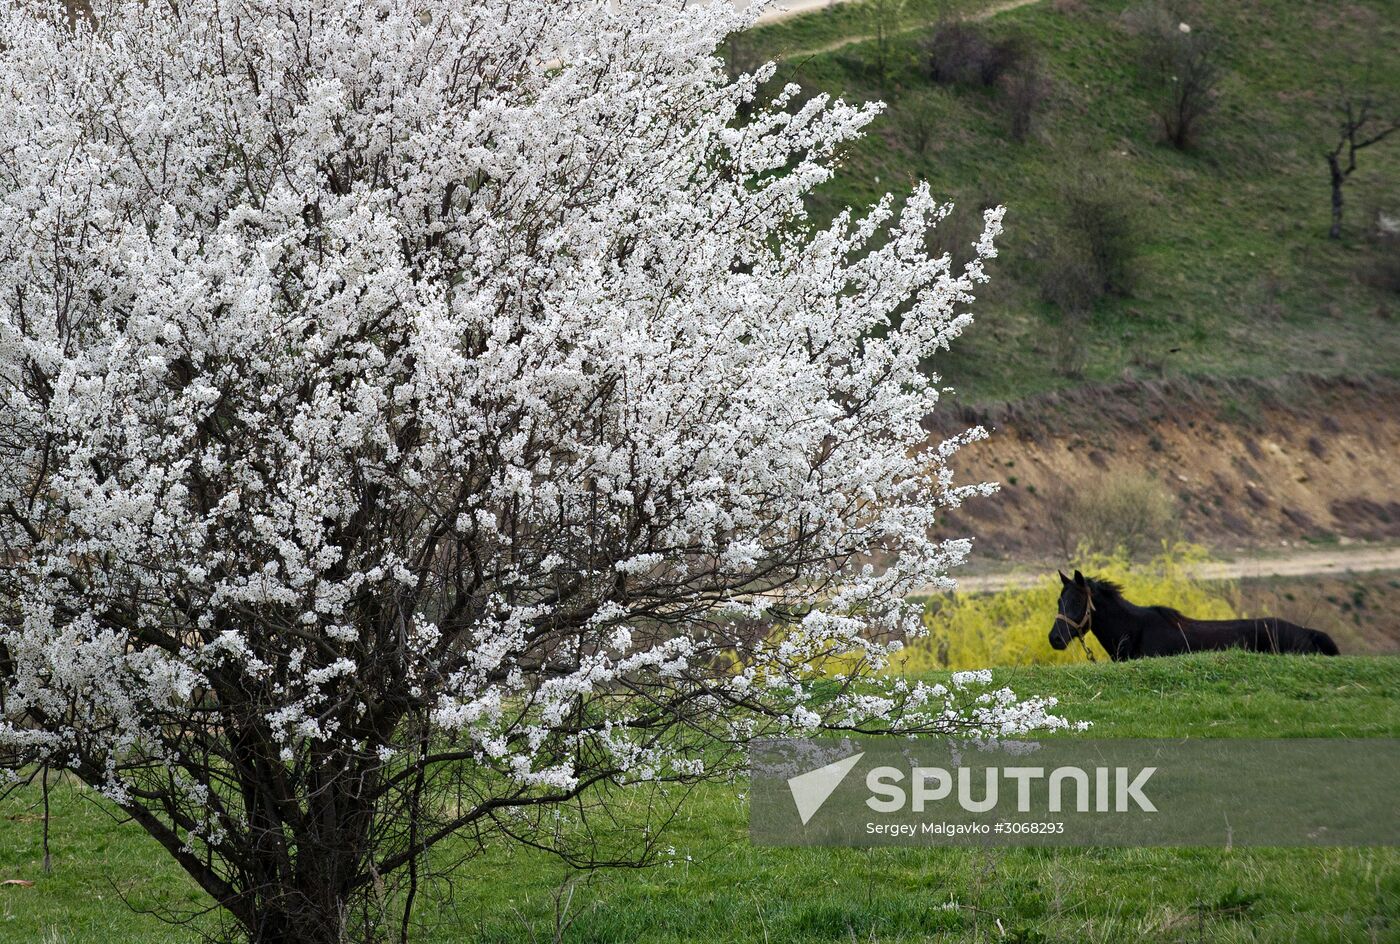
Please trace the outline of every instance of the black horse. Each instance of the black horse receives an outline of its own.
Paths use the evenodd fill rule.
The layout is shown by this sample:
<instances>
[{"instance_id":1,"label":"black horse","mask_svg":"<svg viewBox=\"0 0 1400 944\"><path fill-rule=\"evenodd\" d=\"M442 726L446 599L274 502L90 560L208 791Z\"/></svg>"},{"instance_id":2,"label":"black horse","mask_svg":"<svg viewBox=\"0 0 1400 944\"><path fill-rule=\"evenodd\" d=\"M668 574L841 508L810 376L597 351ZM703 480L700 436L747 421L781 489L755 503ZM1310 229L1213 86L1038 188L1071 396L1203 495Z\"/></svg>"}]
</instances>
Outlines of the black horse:
<instances>
[{"instance_id":1,"label":"black horse","mask_svg":"<svg viewBox=\"0 0 1400 944\"><path fill-rule=\"evenodd\" d=\"M1273 618L1237 620L1195 620L1165 606L1140 607L1122 597L1121 587L1111 581L1085 578L1077 569L1072 580L1060 572L1063 587L1056 616L1049 638L1052 647L1061 651L1087 632L1093 632L1113 660L1118 661L1199 651L1239 648L1256 652L1339 655L1338 647L1327 633Z\"/></svg>"}]
</instances>

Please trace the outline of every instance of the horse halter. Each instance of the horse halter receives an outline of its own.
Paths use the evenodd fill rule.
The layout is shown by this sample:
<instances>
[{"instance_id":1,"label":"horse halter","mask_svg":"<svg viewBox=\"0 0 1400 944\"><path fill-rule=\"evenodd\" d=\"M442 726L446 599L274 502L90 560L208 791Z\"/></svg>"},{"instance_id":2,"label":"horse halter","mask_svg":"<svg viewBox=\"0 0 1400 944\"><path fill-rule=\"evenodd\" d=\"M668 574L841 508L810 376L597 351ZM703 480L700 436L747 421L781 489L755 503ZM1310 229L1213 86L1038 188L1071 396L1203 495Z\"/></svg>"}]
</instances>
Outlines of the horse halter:
<instances>
[{"instance_id":1,"label":"horse halter","mask_svg":"<svg viewBox=\"0 0 1400 944\"><path fill-rule=\"evenodd\" d=\"M1086 584L1084 588L1086 600L1086 606L1083 615L1077 620L1072 620L1065 614L1062 604L1057 612L1055 623L1062 621L1072 630L1071 635L1079 641L1090 662L1097 661L1084 638L1085 634L1092 629L1092 617L1094 610L1092 591Z\"/></svg>"}]
</instances>

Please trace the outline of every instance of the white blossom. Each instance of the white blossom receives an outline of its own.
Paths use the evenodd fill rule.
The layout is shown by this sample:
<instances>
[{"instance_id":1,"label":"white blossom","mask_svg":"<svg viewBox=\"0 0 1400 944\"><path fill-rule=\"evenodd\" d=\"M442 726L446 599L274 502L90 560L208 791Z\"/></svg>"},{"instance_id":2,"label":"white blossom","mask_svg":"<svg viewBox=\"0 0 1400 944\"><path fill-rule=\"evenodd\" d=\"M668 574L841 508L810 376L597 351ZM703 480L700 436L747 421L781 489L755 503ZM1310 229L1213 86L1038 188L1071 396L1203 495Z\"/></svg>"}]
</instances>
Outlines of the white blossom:
<instances>
[{"instance_id":1,"label":"white blossom","mask_svg":"<svg viewBox=\"0 0 1400 944\"><path fill-rule=\"evenodd\" d=\"M727 740L824 728L1008 732L1059 726L1046 701L966 697L991 677L960 673L951 688L875 682L896 637L921 631L910 589L943 585L971 544L930 536L940 510L992 488L956 484L949 461L979 430L930 444L922 424L943 390L926 366L962 333L1003 213L989 209L973 261L960 271L925 251L928 227L946 213L925 184L824 225L807 216L806 200L879 111L786 88L773 103L755 99L773 67L728 83L715 48L755 12L670 0L608 4L582 0L242 0L197 6L102 0L75 23L43 2L0 0L0 642L0 767L44 761L68 767L132 809L180 775L171 807L153 803L147 829L204 837L213 863L252 829L231 777L261 799L255 815L287 815L259 856L327 848L315 818L290 814L329 795L399 801L405 771L421 769L458 793L459 825L495 814L466 802L479 781L555 799L595 776L622 783L708 776L693 731ZM860 665L836 690L811 686L812 662L837 655ZM688 736L656 738L657 716ZM387 871L406 860L391 848L378 862Z\"/></svg>"}]
</instances>

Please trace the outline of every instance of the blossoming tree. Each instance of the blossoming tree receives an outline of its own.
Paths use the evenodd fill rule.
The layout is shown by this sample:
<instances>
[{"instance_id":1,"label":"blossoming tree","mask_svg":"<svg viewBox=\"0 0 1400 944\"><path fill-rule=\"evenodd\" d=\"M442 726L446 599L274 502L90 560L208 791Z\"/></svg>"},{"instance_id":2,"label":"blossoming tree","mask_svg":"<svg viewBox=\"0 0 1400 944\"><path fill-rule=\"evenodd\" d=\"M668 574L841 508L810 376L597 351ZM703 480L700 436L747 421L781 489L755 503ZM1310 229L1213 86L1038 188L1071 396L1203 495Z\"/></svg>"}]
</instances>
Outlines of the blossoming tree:
<instances>
[{"instance_id":1,"label":"blossoming tree","mask_svg":"<svg viewBox=\"0 0 1400 944\"><path fill-rule=\"evenodd\" d=\"M944 212L924 189L821 228L804 217L804 199L876 112L820 98L754 102L772 69L728 83L714 52L745 15L677 0L222 0L216 3L101 2L77 17L33 0L0 0L0 765L16 779L61 768L98 789L153 836L253 941L307 944L407 933L421 885L492 840L534 843L581 864L644 861L655 854L657 830L595 819L623 785L654 790L733 772L749 737L823 730L1008 733L1058 724L1049 704L986 690L986 676L960 677L950 689L868 678L916 618L902 598L912 586L941 582L969 545L929 537L936 511L984 488L955 485L947 461L971 434L930 446L920 425L940 391L920 365L959 334L1001 216L990 211L975 262L961 272L924 253L926 229ZM847 670L814 688L812 664L830 657Z\"/></svg>"}]
</instances>

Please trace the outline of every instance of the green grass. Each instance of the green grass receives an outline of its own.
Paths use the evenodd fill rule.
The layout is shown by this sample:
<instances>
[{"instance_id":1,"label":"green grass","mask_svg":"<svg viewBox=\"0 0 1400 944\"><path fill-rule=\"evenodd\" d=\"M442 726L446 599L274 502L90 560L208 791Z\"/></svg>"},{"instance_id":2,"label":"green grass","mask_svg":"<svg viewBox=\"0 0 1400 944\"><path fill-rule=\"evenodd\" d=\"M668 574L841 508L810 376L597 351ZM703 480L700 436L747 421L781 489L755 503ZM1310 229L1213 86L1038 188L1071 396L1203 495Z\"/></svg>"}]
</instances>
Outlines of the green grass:
<instances>
[{"instance_id":1,"label":"green grass","mask_svg":"<svg viewBox=\"0 0 1400 944\"><path fill-rule=\"evenodd\" d=\"M1366 235L1377 207L1396 213L1394 182L1400 175L1400 141L1387 141L1363 152L1349 187L1346 238L1327 241L1329 193L1323 155L1336 125L1328 109L1335 79L1367 76L1376 90L1400 88L1400 59L1385 52L1400 45L1400 6L1392 0L1360 0L1346 4L1259 0L1203 5L1193 28L1217 34L1225 43L1219 105L1195 151L1182 154L1160 143L1146 88L1135 70L1136 41L1122 25L1123 0L1077 0L1067 13L1049 0L990 18L985 25L994 35L1020 34L1035 44L1053 87L1032 141L1013 143L996 91L934 85L923 77L918 26L900 37L888 81L876 81L869 41L814 56L806 51L829 44L833 33L869 35L863 4L762 29L739 40L740 61L779 57L779 79L851 99L884 99L890 106L813 205L819 219L927 178L938 193L971 205L1007 204L1007 229L990 286L975 309L979 322L938 368L967 398L977 401L1009 399L1078 383L1187 374L1208 377L1259 377L1302 370L1336 376L1395 372L1400 360L1400 332L1392 321L1400 300L1358 277L1379 251ZM1105 299L1070 338L1088 354L1082 378L1069 375L1057 357L1067 332L1055 333L1059 315L1041 301L1039 287L1061 222L1062 188L1090 172L1122 191L1132 206L1143 239L1139 278L1132 297ZM917 120L933 122L932 141L920 151L914 129ZM917 25L931 19L925 5L914 4L905 22Z\"/></svg>"},{"instance_id":2,"label":"green grass","mask_svg":"<svg viewBox=\"0 0 1400 944\"><path fill-rule=\"evenodd\" d=\"M673 866L599 874L580 883L572 899L572 924L563 939L570 942L807 941L1236 942L1400 941L1400 853L1392 849L878 849L762 849L747 842L743 786L710 785L687 798L667 841L677 849ZM1070 716L1093 721L1095 737L1393 737L1400 733L1400 660L1381 658L1286 658L1232 653L1126 663L997 670L1021 694L1058 694ZM34 888L0 888L0 941L137 942L194 941L196 935L127 909L123 896L139 907L202 907L204 899L136 828L114 825L96 804L69 787L55 793L54 873L41 875L34 793L0 807L0 876L35 879ZM555 889L572 876L556 861L534 852L498 848L461 870L452 902L429 902L418 941L551 941Z\"/></svg>"}]
</instances>

